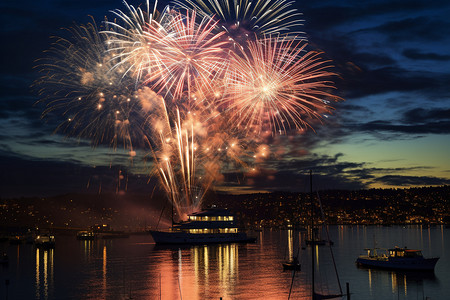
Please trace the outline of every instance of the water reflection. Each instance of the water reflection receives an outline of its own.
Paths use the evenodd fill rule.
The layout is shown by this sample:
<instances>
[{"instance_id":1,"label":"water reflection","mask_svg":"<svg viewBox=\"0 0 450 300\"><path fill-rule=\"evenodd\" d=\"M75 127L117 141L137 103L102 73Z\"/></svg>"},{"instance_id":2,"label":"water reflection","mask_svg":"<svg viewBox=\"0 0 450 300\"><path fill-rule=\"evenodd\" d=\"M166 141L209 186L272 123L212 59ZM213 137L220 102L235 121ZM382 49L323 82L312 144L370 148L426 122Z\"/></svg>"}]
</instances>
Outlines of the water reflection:
<instances>
[{"instance_id":1,"label":"water reflection","mask_svg":"<svg viewBox=\"0 0 450 300\"><path fill-rule=\"evenodd\" d=\"M56 249L35 249L32 245L9 246L7 250L10 261L7 271L11 280L9 287L10 299L186 299L194 300L203 299L287 299L293 282L291 299L311 299L311 248L315 257L315 286L317 292L336 291L336 280L328 246L300 248L299 256L303 269L295 274L294 280L291 272L283 271L281 264L288 256L295 256L304 239L304 233L285 230L266 230L259 233L258 244L239 244L163 247L150 244L148 236L133 236L129 239L109 241L80 241L72 237L62 237ZM387 227L377 226L330 226L330 237L338 242L332 247L342 283L349 282L352 299L422 299L428 297L432 299L445 299L450 292L448 281L450 274L448 251L450 232L447 228L422 228L414 226L404 228L400 226ZM354 263L365 247L372 246L375 238L379 247L393 247L403 241L405 245L411 248L423 249L426 256L441 256L434 273L403 273L372 269L358 269ZM54 273L58 273L58 280L54 279Z\"/></svg>"},{"instance_id":2,"label":"water reflection","mask_svg":"<svg viewBox=\"0 0 450 300\"><path fill-rule=\"evenodd\" d=\"M47 249L36 248L35 263L35 295L36 299L44 298L42 299L49 299L49 293L53 290L54 282L54 277L53 258L54 252L53 248Z\"/></svg>"},{"instance_id":3,"label":"water reflection","mask_svg":"<svg viewBox=\"0 0 450 300\"><path fill-rule=\"evenodd\" d=\"M103 248L102 265L102 286L103 296L106 297L107 285L107 248L105 244Z\"/></svg>"},{"instance_id":4,"label":"water reflection","mask_svg":"<svg viewBox=\"0 0 450 300\"><path fill-rule=\"evenodd\" d=\"M369 284L370 294L373 295L374 291L372 287L375 286L390 286L391 293L402 299L416 298L421 299L425 299L424 290L424 283L431 284L439 284L438 280L434 272L398 271L375 269L358 266L358 269L367 271L367 276Z\"/></svg>"},{"instance_id":5,"label":"water reflection","mask_svg":"<svg viewBox=\"0 0 450 300\"><path fill-rule=\"evenodd\" d=\"M217 245L206 245L175 247L169 247L159 246L155 247L155 251L162 251L162 256L167 255L167 251L172 251L172 262L164 260L158 261L156 268L160 270L162 278L159 289L161 290L163 299L168 299L185 298L187 294L190 299L204 299L210 297L210 294L206 294L207 289L199 289L199 286L214 288L213 293L226 298L234 294L239 274L239 244L219 244Z\"/></svg>"},{"instance_id":6,"label":"water reflection","mask_svg":"<svg viewBox=\"0 0 450 300\"><path fill-rule=\"evenodd\" d=\"M294 255L294 251L293 247L294 243L293 238L293 231L294 230L290 229L288 231L288 259L289 261L293 261Z\"/></svg>"},{"instance_id":7,"label":"water reflection","mask_svg":"<svg viewBox=\"0 0 450 300\"><path fill-rule=\"evenodd\" d=\"M91 261L91 259L93 251L93 247L94 241L92 240L82 240L80 241L83 254L84 257L87 261Z\"/></svg>"},{"instance_id":8,"label":"water reflection","mask_svg":"<svg viewBox=\"0 0 450 300\"><path fill-rule=\"evenodd\" d=\"M217 286L220 291L225 294L232 292L235 285L235 281L238 275L238 245L234 244L223 244L225 245L201 246L195 246L191 248L191 259L194 263L195 277L196 282L203 282L206 286L210 284L211 279L213 279L214 284L218 284Z\"/></svg>"}]
</instances>

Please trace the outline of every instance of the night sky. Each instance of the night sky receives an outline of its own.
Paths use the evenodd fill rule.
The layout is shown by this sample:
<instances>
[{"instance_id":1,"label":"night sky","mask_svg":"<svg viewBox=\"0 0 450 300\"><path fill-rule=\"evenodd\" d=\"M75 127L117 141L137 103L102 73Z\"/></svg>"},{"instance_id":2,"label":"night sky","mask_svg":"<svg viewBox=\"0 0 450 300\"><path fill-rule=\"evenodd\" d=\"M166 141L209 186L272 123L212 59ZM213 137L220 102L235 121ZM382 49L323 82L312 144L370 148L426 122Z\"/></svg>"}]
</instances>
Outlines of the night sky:
<instances>
[{"instance_id":1,"label":"night sky","mask_svg":"<svg viewBox=\"0 0 450 300\"><path fill-rule=\"evenodd\" d=\"M319 125L301 135L275 138L270 141L275 145L287 145L282 155L275 155L259 165L259 172L252 174L224 174L224 181L216 185L215 190L239 193L280 190L301 192L308 187L305 177L306 171L313 168L318 188L341 189L408 187L450 184L450 18L450 1L356 1L296 1L296 8L303 13L305 30L311 49L321 49L331 59L340 78L336 79L337 93L346 100L335 105L335 111ZM56 124L40 118L44 106L36 103L38 96L30 87L39 75L34 67L52 41L49 36L60 34L60 28L91 22L90 15L99 23L115 9L126 9L121 1L61 1L2 1L0 5L1 22L0 121L0 197L47 195L70 192L102 192L107 191L152 192L156 180L148 181L149 165L144 166L138 161L131 162L126 153L120 149L114 151L105 146L91 147L89 141L69 139L59 133L53 134ZM139 1L128 1L133 5L139 5Z\"/></svg>"}]
</instances>

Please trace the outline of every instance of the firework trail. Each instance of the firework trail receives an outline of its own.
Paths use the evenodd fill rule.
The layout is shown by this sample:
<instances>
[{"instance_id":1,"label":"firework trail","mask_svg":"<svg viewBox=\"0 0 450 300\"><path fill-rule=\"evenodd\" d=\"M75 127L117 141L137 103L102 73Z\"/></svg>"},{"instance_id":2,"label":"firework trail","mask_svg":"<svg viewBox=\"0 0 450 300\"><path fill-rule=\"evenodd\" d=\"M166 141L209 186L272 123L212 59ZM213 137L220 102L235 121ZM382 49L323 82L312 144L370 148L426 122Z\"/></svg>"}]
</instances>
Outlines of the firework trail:
<instances>
[{"instance_id":1,"label":"firework trail","mask_svg":"<svg viewBox=\"0 0 450 300\"><path fill-rule=\"evenodd\" d=\"M155 166L154 174L159 176L162 185L178 214L183 215L196 210L201 206L203 197L214 182L223 180L222 170L226 161L230 165L228 168L234 167L238 168L245 165L241 159L252 147L247 143L230 134L234 132L227 127L227 121L222 113L200 105L189 111L181 111L177 107L176 111L171 111L162 97L159 97L159 105L149 117L148 122L152 124L154 142L153 153ZM149 91L143 91L144 95Z\"/></svg>"},{"instance_id":2,"label":"firework trail","mask_svg":"<svg viewBox=\"0 0 450 300\"><path fill-rule=\"evenodd\" d=\"M224 171L253 170L253 164L261 162L270 155L270 147L264 144L267 132L272 136L311 127L311 120L319 119L333 108L328 104L341 99L330 94L334 84L328 78L335 76L328 61L321 59L321 53L306 51L306 44L294 30L301 24L300 15L292 6L293 2L272 0L251 2L247 0L229 2L224 0L188 2L176 0L176 10L167 6L159 11L147 1L145 9L126 4L126 11L112 10L116 20L104 22L105 27L100 33L94 23L69 29L70 39L59 38L39 67L44 74L36 83L47 106L43 115L48 116L59 113L67 118L57 129L63 129L70 136L92 140L94 145L108 143L114 147L121 143L135 156L135 148L149 151L153 159L153 171L180 216L200 208L206 191L223 178Z\"/></svg>"}]
</instances>

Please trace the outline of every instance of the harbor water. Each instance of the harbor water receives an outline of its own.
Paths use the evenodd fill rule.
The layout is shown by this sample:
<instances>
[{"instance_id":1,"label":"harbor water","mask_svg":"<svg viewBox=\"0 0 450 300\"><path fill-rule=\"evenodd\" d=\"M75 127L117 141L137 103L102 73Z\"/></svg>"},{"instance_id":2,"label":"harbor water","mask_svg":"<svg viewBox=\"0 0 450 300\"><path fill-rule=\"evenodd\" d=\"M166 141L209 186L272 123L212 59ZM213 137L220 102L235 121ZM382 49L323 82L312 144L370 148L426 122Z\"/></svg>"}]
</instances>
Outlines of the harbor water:
<instances>
[{"instance_id":1,"label":"harbor water","mask_svg":"<svg viewBox=\"0 0 450 300\"><path fill-rule=\"evenodd\" d=\"M0 245L0 251L8 253L9 263L0 265L0 299L200 299L311 299L312 274L311 247L304 245L304 231L265 229L251 234L257 236L257 242L248 244L228 244L181 246L163 246L155 245L150 235L132 235L128 238L102 239L91 241L81 241L72 236L57 236L55 249L40 249L31 244L14 245L4 241ZM329 226L329 235L334 244L331 248L327 246L314 246L315 291L323 293L339 293L339 282L345 295L348 282L352 299L370 300L393 299L450 299L450 229L443 226L428 227L422 226ZM425 257L440 257L434 272L406 272L360 268L355 263L356 257L374 245L381 248L400 247L406 246L411 249L421 249ZM301 271L283 271L282 263L296 255L301 263ZM333 265L332 254L336 260L337 277Z\"/></svg>"}]
</instances>

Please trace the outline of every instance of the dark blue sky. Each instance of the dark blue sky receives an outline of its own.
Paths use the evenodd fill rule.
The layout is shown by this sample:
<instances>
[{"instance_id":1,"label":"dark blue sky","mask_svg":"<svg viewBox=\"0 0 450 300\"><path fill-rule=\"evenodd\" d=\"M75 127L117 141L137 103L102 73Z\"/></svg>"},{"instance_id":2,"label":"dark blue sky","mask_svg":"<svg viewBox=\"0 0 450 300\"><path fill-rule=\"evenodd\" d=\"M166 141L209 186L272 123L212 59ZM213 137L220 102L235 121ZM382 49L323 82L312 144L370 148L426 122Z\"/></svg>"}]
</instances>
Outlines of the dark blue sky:
<instances>
[{"instance_id":1,"label":"dark blue sky","mask_svg":"<svg viewBox=\"0 0 450 300\"><path fill-rule=\"evenodd\" d=\"M305 186L302 175L311 167L318 176L319 188L345 188L402 187L450 184L450 72L450 3L446 1L297 1L296 6L304 17L304 28L311 47L323 50L333 62L341 78L337 80L338 92L346 101L337 104L335 113L324 121L323 125L300 136L274 139L273 144L287 144L284 155L264 162L257 174L248 174L244 177L228 173L218 189L239 192L270 190L301 190ZM122 189L127 181L128 190L150 192L154 183L147 184L146 169L137 164L131 165L126 153L102 147L92 148L87 141L75 141L53 133L56 125L40 119L43 105L34 105L39 97L30 87L39 74L32 68L52 41L49 37L60 34L60 28L89 22L91 14L99 25L105 16L111 17L110 9L126 9L121 1L3 1L0 5L1 22L0 111L0 197L19 195L45 195L72 191L89 192ZM125 180L119 180L121 174L126 174ZM138 6L137 0L128 3Z\"/></svg>"}]
</instances>

